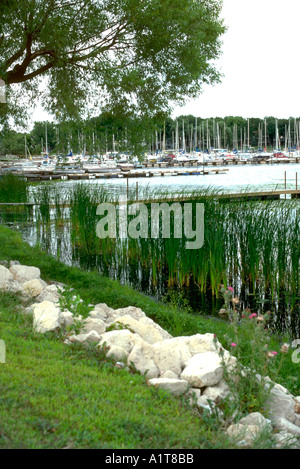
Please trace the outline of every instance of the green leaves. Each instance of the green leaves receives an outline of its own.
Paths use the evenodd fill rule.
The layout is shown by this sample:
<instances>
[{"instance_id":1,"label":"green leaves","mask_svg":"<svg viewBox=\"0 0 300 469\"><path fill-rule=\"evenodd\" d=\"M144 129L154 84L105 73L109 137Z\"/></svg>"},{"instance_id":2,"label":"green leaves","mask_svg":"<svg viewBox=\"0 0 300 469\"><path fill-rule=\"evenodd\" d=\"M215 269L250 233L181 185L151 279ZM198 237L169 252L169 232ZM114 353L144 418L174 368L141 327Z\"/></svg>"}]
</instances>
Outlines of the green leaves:
<instances>
[{"instance_id":1,"label":"green leaves","mask_svg":"<svg viewBox=\"0 0 300 469\"><path fill-rule=\"evenodd\" d=\"M195 96L200 90L203 82L213 83L219 80L219 74L210 63L220 55L220 37L225 30L220 17L221 0L204 1L200 0L125 0L118 2L111 0L67 0L63 1L53 0L46 2L36 0L25 2L10 2L3 11L2 25L3 35L0 45L0 72L7 85L14 87L16 83L34 82L34 87L38 91L38 78L49 76L49 83L45 98L50 111L59 110L62 120L67 116L80 116L95 94L113 108L122 104L125 111L129 103L134 103L136 110L147 114L168 109L169 100L179 101L185 96Z\"/></svg>"}]
</instances>

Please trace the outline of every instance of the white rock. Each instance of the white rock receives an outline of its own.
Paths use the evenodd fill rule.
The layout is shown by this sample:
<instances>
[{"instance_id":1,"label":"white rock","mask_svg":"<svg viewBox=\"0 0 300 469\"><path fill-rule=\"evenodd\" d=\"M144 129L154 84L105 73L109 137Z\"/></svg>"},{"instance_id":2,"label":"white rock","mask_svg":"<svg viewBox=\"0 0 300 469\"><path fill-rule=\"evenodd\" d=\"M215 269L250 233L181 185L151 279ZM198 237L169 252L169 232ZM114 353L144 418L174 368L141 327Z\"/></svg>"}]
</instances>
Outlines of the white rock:
<instances>
[{"instance_id":1,"label":"white rock","mask_svg":"<svg viewBox=\"0 0 300 469\"><path fill-rule=\"evenodd\" d=\"M6 287L5 287L7 283L11 283L14 279L14 278L10 270L5 267L1 265L0 266L0 289L6 289Z\"/></svg>"},{"instance_id":2,"label":"white rock","mask_svg":"<svg viewBox=\"0 0 300 469\"><path fill-rule=\"evenodd\" d=\"M276 426L276 428L280 430L291 434L295 436L300 437L300 428L296 425L290 422L290 421L283 417L278 417L274 423Z\"/></svg>"},{"instance_id":3,"label":"white rock","mask_svg":"<svg viewBox=\"0 0 300 469\"><path fill-rule=\"evenodd\" d=\"M139 319L139 323L145 325L154 327L160 334L163 338L164 340L173 338L172 336L154 321L150 318L146 316Z\"/></svg>"},{"instance_id":4,"label":"white rock","mask_svg":"<svg viewBox=\"0 0 300 469\"><path fill-rule=\"evenodd\" d=\"M192 355L195 355L199 353L210 352L217 352L221 345L219 341L215 338L214 334L210 333L204 334L196 334L192 336L188 337L182 337L181 339L185 341L189 348Z\"/></svg>"},{"instance_id":5,"label":"white rock","mask_svg":"<svg viewBox=\"0 0 300 469\"><path fill-rule=\"evenodd\" d=\"M202 394L206 396L210 399L216 402L217 401L224 399L229 393L230 395L230 389L226 382L222 379L221 380L217 385L206 387Z\"/></svg>"},{"instance_id":6,"label":"white rock","mask_svg":"<svg viewBox=\"0 0 300 469\"><path fill-rule=\"evenodd\" d=\"M124 308L120 308L116 310L114 310L113 316L116 318L121 317L127 315L131 316L134 319L138 320L146 316L144 312L139 308L131 306Z\"/></svg>"},{"instance_id":7,"label":"white rock","mask_svg":"<svg viewBox=\"0 0 300 469\"><path fill-rule=\"evenodd\" d=\"M17 281L13 280L14 281L9 281L4 284L0 285L0 289L3 291L4 291L12 293L20 294L24 297L28 298L28 294L27 293L23 288L22 284Z\"/></svg>"},{"instance_id":8,"label":"white rock","mask_svg":"<svg viewBox=\"0 0 300 469\"><path fill-rule=\"evenodd\" d=\"M105 332L106 328L106 326L103 320L98 318L87 317L83 322L83 328L82 332L85 333L89 332L89 331L93 330L97 331L99 335L103 334Z\"/></svg>"},{"instance_id":9,"label":"white rock","mask_svg":"<svg viewBox=\"0 0 300 469\"><path fill-rule=\"evenodd\" d=\"M215 352L205 352L194 355L186 364L186 366L181 375L181 379L187 380L191 386L201 388L205 386L212 386L217 384L221 381L223 374L223 370L221 362L219 355Z\"/></svg>"},{"instance_id":10,"label":"white rock","mask_svg":"<svg viewBox=\"0 0 300 469\"><path fill-rule=\"evenodd\" d=\"M107 306L107 304L103 303L99 303L94 306L94 310L99 310L103 311L108 315L112 314L114 311L113 309Z\"/></svg>"},{"instance_id":11,"label":"white rock","mask_svg":"<svg viewBox=\"0 0 300 469\"><path fill-rule=\"evenodd\" d=\"M34 305L33 310L33 327L37 332L44 333L49 331L53 331L61 327L60 317L61 315L60 309L56 307L54 303L48 302L47 301Z\"/></svg>"},{"instance_id":12,"label":"white rock","mask_svg":"<svg viewBox=\"0 0 300 469\"><path fill-rule=\"evenodd\" d=\"M282 386L276 383L271 390L270 395L267 399L265 406L265 410L267 411L269 416L272 421L277 421L278 418L282 417L294 423L295 419L294 406L295 405L293 397L289 391L288 391Z\"/></svg>"},{"instance_id":13,"label":"white rock","mask_svg":"<svg viewBox=\"0 0 300 469\"><path fill-rule=\"evenodd\" d=\"M72 326L74 322L74 318L73 314L69 311L66 310L66 311L61 312L61 326L67 328Z\"/></svg>"},{"instance_id":14,"label":"white rock","mask_svg":"<svg viewBox=\"0 0 300 469\"><path fill-rule=\"evenodd\" d=\"M272 428L271 424L271 420L266 418L259 412L254 412L252 413L251 413L239 420L238 424L239 423L243 425L256 425L262 429L265 428L271 429Z\"/></svg>"},{"instance_id":15,"label":"white rock","mask_svg":"<svg viewBox=\"0 0 300 469\"><path fill-rule=\"evenodd\" d=\"M99 309L95 309L89 312L89 317L96 319L101 319L102 321L106 321L107 317L108 317L106 312L103 310Z\"/></svg>"},{"instance_id":16,"label":"white rock","mask_svg":"<svg viewBox=\"0 0 300 469\"><path fill-rule=\"evenodd\" d=\"M129 355L129 353L124 349L118 346L111 346L109 350L107 351L106 355L108 358L112 358L119 361L126 362Z\"/></svg>"},{"instance_id":17,"label":"white rock","mask_svg":"<svg viewBox=\"0 0 300 469\"><path fill-rule=\"evenodd\" d=\"M92 331L94 330L90 331L91 332L75 335L75 334L68 337L68 341L72 343L78 343L82 344L87 343L95 343L99 342L100 336L97 331Z\"/></svg>"},{"instance_id":18,"label":"white rock","mask_svg":"<svg viewBox=\"0 0 300 469\"><path fill-rule=\"evenodd\" d=\"M236 440L236 443L242 446L251 446L256 438L258 437L261 431L260 427L257 425L243 425L239 423L235 424L233 424L229 426L226 432L228 436Z\"/></svg>"},{"instance_id":19,"label":"white rock","mask_svg":"<svg viewBox=\"0 0 300 469\"><path fill-rule=\"evenodd\" d=\"M300 414L295 414L295 421L293 422L294 424L295 425L299 427L300 427Z\"/></svg>"},{"instance_id":20,"label":"white rock","mask_svg":"<svg viewBox=\"0 0 300 469\"><path fill-rule=\"evenodd\" d=\"M153 351L154 346L140 339L142 341L135 345L131 351L128 357L127 362L128 366L133 364L135 368L148 378L150 379L159 377L160 371L155 362L154 357L154 349Z\"/></svg>"},{"instance_id":21,"label":"white rock","mask_svg":"<svg viewBox=\"0 0 300 469\"><path fill-rule=\"evenodd\" d=\"M16 280L21 283L32 280L41 278L40 277L40 269L36 267L20 265L12 265L9 270L13 275L15 280Z\"/></svg>"},{"instance_id":22,"label":"white rock","mask_svg":"<svg viewBox=\"0 0 300 469\"><path fill-rule=\"evenodd\" d=\"M196 404L199 408L207 410L211 412L214 406L212 402L207 396L201 395L197 399Z\"/></svg>"},{"instance_id":23,"label":"white rock","mask_svg":"<svg viewBox=\"0 0 300 469\"><path fill-rule=\"evenodd\" d=\"M36 301L42 302L45 301L49 301L54 303L58 303L59 302L60 294L58 289L56 285L47 285L41 293L37 296Z\"/></svg>"},{"instance_id":24,"label":"white rock","mask_svg":"<svg viewBox=\"0 0 300 469\"><path fill-rule=\"evenodd\" d=\"M99 347L105 344L109 347L117 346L123 348L126 352L130 353L134 346L138 343L143 342L142 340L138 335L133 333L126 329L122 330L117 330L106 332L101 334L100 338Z\"/></svg>"},{"instance_id":25,"label":"white rock","mask_svg":"<svg viewBox=\"0 0 300 469\"><path fill-rule=\"evenodd\" d=\"M282 431L277 433L273 434L273 438L276 440L277 444L276 443L276 448L297 449L299 448L299 446L297 438L293 435L284 431Z\"/></svg>"},{"instance_id":26,"label":"white rock","mask_svg":"<svg viewBox=\"0 0 300 469\"><path fill-rule=\"evenodd\" d=\"M157 328L152 326L152 324L148 324L146 325L135 319L129 315L125 315L120 317L113 322L116 324L121 324L136 333L144 340L149 343L153 344L164 340L164 336L161 333Z\"/></svg>"},{"instance_id":27,"label":"white rock","mask_svg":"<svg viewBox=\"0 0 300 469\"><path fill-rule=\"evenodd\" d=\"M163 389L169 391L173 394L178 396L183 394L187 391L188 387L188 382L183 380L176 379L162 378L153 378L149 380L149 384Z\"/></svg>"},{"instance_id":28,"label":"white rock","mask_svg":"<svg viewBox=\"0 0 300 469\"><path fill-rule=\"evenodd\" d=\"M191 358L191 354L186 344L177 338L173 338L158 342L153 344L154 360L158 369L159 369L160 373L169 370L176 374L179 378L186 362Z\"/></svg>"},{"instance_id":29,"label":"white rock","mask_svg":"<svg viewBox=\"0 0 300 469\"><path fill-rule=\"evenodd\" d=\"M24 290L30 297L34 298L40 295L45 287L45 283L41 281L42 280L37 278L37 279L30 280L23 283L22 286Z\"/></svg>"},{"instance_id":30,"label":"white rock","mask_svg":"<svg viewBox=\"0 0 300 469\"><path fill-rule=\"evenodd\" d=\"M178 376L173 372L169 370L165 371L161 372L160 378L161 376L161 378L178 379Z\"/></svg>"}]
</instances>

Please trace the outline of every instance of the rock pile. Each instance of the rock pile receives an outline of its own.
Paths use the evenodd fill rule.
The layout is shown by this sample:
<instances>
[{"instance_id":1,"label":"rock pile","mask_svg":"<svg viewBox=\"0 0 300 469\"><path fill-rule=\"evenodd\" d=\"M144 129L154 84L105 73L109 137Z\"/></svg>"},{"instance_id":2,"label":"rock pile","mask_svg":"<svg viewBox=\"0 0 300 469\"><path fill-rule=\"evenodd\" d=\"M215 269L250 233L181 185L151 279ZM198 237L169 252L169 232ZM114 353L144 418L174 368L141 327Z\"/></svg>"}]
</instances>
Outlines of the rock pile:
<instances>
[{"instance_id":1,"label":"rock pile","mask_svg":"<svg viewBox=\"0 0 300 469\"><path fill-rule=\"evenodd\" d=\"M61 310L59 300L62 290L54 284L49 285L40 278L40 271L37 267L25 266L13 261L7 268L2 261L0 268L0 290L15 292L34 302L26 310L26 314L33 314L33 328L40 333L62 329L68 332L65 339L65 344L78 343L82 344L93 343L104 350L108 357L113 357L120 366L132 366L146 376L149 384L169 391L175 395L187 394L200 409L207 408L210 412L214 405L228 395L230 391L223 377L223 368L219 352L222 347L215 335L209 333L180 337L173 337L152 320L139 308L131 306L114 310L103 303L94 305L87 318L75 316L71 310ZM295 447L299 447L300 429L300 396L295 397L281 385L275 383L267 405L269 420L259 413L253 413L227 428L227 434L236 439L240 445L250 446L262 430L272 431L279 448L289 441ZM223 350L223 357L229 369L235 367L236 359L228 351ZM75 333L74 328L75 321L80 324L80 330Z\"/></svg>"}]
</instances>

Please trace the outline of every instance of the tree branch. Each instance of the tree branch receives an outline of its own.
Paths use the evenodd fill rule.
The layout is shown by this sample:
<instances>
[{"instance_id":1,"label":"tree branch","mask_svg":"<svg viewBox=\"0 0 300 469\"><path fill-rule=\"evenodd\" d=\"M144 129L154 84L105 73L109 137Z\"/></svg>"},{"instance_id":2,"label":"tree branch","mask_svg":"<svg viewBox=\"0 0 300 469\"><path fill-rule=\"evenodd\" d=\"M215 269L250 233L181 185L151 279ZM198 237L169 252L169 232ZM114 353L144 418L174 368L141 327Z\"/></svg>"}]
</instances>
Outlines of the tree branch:
<instances>
[{"instance_id":1,"label":"tree branch","mask_svg":"<svg viewBox=\"0 0 300 469\"><path fill-rule=\"evenodd\" d=\"M33 72L26 75L22 73L18 74L16 70L14 73L10 72L8 74L8 79L7 83L9 84L16 83L21 83L31 79L37 76L42 74L50 69L55 65L55 61L51 61L53 62L49 62L42 67L41 67Z\"/></svg>"}]
</instances>

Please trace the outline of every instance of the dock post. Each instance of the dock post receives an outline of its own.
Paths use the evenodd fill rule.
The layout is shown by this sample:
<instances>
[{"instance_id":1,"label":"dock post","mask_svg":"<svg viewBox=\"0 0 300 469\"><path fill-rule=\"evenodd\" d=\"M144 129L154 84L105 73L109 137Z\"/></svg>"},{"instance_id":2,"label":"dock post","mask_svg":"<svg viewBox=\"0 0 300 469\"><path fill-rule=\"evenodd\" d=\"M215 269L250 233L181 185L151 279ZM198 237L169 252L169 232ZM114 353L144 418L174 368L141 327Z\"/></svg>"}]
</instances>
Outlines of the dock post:
<instances>
[{"instance_id":1,"label":"dock post","mask_svg":"<svg viewBox=\"0 0 300 469\"><path fill-rule=\"evenodd\" d=\"M284 173L284 179L285 191L286 189L286 170ZM285 195L285 200L286 198L286 193Z\"/></svg>"}]
</instances>

